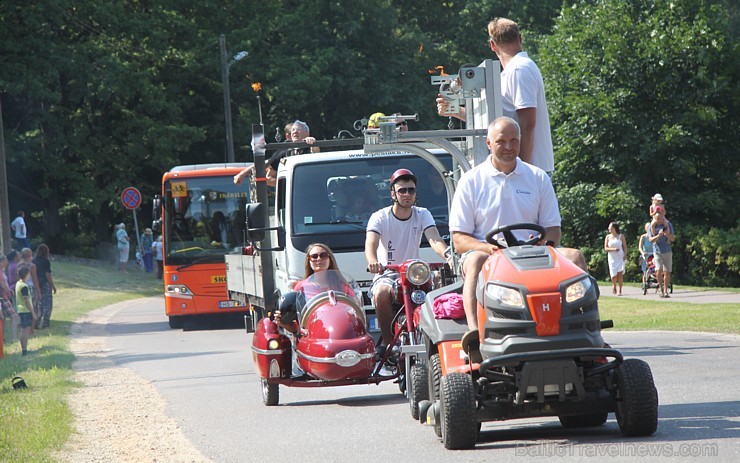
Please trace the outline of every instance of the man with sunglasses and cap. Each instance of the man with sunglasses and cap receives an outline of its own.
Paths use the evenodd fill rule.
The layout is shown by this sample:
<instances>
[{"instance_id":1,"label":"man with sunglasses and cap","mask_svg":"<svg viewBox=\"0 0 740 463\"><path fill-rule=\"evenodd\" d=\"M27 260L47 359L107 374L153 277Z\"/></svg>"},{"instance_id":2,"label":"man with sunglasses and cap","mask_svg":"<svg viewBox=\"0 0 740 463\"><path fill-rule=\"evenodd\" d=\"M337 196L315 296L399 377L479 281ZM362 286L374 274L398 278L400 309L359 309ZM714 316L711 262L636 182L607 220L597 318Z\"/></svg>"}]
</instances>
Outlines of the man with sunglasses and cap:
<instances>
[{"instance_id":1,"label":"man with sunglasses and cap","mask_svg":"<svg viewBox=\"0 0 740 463\"><path fill-rule=\"evenodd\" d=\"M376 311L379 326L383 339L386 343L393 338L391 329L393 296L393 290L400 275L396 272L385 272L385 266L389 264L398 264L410 259L418 259L422 234L426 237L433 250L445 260L449 257L448 247L440 235L432 215L427 209L415 206L417 178L409 169L397 169L390 178L390 193L393 204L377 211L370 217L366 230L365 255L368 265L368 271L377 274L368 294L371 299Z\"/></svg>"}]
</instances>

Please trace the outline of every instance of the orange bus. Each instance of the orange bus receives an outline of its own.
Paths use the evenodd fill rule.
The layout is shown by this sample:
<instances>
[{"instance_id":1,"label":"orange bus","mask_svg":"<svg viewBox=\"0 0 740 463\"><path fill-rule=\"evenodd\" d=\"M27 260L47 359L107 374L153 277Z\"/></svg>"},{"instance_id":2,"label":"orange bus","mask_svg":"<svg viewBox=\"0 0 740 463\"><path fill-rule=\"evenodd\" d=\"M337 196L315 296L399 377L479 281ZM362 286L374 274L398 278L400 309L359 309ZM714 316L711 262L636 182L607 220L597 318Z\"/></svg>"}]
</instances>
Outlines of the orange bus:
<instances>
[{"instance_id":1,"label":"orange bus","mask_svg":"<svg viewBox=\"0 0 740 463\"><path fill-rule=\"evenodd\" d=\"M165 311L171 328L182 328L188 316L208 314L230 314L245 313L246 307L228 298L224 255L233 252L241 253L245 240L245 210L250 198L249 182L245 181L240 185L234 185L233 177L252 163L222 163L218 164L188 165L175 167L163 175L161 196L154 199L154 229L161 233L163 245Z\"/></svg>"}]
</instances>

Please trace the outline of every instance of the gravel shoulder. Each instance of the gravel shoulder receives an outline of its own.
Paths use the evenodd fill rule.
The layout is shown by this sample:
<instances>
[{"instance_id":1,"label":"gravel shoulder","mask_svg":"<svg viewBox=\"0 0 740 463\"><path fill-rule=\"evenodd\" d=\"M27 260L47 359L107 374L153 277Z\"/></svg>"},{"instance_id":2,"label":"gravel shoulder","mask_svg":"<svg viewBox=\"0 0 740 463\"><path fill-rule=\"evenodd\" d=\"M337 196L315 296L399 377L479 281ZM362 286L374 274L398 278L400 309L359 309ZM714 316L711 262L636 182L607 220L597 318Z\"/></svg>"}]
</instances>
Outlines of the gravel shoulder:
<instances>
[{"instance_id":1,"label":"gravel shoulder","mask_svg":"<svg viewBox=\"0 0 740 463\"><path fill-rule=\"evenodd\" d=\"M109 350L105 343L105 327L111 313L115 313L117 304L90 313L78 321L71 330L70 350L76 357L73 367L75 371L74 378L80 385L68 398L70 407L75 417L75 431L63 449L53 456L60 462L137 462L210 463L185 437L175 420L167 416L165 402L153 386L126 368L116 366L108 357Z\"/></svg>"}]
</instances>

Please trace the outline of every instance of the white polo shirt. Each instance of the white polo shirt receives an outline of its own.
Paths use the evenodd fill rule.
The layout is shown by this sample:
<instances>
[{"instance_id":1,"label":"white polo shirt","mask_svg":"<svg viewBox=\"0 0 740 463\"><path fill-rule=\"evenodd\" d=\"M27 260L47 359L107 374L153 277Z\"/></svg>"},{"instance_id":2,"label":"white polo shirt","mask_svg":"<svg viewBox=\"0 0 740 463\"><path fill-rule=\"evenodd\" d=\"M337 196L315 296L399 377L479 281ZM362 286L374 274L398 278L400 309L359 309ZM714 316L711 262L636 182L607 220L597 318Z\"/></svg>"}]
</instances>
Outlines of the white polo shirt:
<instances>
[{"instance_id":1,"label":"white polo shirt","mask_svg":"<svg viewBox=\"0 0 740 463\"><path fill-rule=\"evenodd\" d=\"M426 208L412 206L412 215L406 220L399 219L392 213L392 206L388 206L373 213L368 222L366 232L374 232L380 235L380 239L377 256L380 263L384 265L401 263L409 259L418 259L422 234L428 228L436 225L430 212Z\"/></svg>"},{"instance_id":2,"label":"white polo shirt","mask_svg":"<svg viewBox=\"0 0 740 463\"><path fill-rule=\"evenodd\" d=\"M534 134L532 157L532 164L548 172L552 172L554 168L554 156L550 128L549 117L545 94L543 78L537 66L528 56L527 52L521 52L509 61L501 73L502 107L503 115L510 117L519 122L516 110L528 108L536 108L536 122Z\"/></svg>"},{"instance_id":3,"label":"white polo shirt","mask_svg":"<svg viewBox=\"0 0 740 463\"><path fill-rule=\"evenodd\" d=\"M519 223L536 223L545 228L559 226L561 222L558 203L550 178L543 170L517 159L516 169L507 175L495 168L489 155L485 161L462 176L455 192L449 219L449 231L464 232L483 242L487 233L497 227ZM516 234L521 239L529 239L529 232L523 231Z\"/></svg>"}]
</instances>

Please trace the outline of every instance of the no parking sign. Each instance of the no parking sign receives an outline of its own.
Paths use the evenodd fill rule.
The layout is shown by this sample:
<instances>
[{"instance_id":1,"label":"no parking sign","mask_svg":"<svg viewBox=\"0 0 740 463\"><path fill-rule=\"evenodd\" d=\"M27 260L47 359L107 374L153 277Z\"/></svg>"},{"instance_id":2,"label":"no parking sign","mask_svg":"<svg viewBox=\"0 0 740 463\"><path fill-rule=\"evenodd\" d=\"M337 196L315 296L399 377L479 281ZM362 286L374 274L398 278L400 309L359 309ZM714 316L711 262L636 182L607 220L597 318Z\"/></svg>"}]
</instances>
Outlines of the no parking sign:
<instances>
[{"instance_id":1,"label":"no parking sign","mask_svg":"<svg viewBox=\"0 0 740 463\"><path fill-rule=\"evenodd\" d=\"M121 196L121 200L124 206L128 209L134 210L138 208L141 204L141 195L138 189L133 187L128 187L123 190Z\"/></svg>"},{"instance_id":2,"label":"no parking sign","mask_svg":"<svg viewBox=\"0 0 740 463\"><path fill-rule=\"evenodd\" d=\"M141 194L137 188L133 187L126 187L121 194L121 200L124 206L125 207L133 212L134 228L136 234L138 249L143 252L141 245L136 210L141 205L142 199Z\"/></svg>"}]
</instances>

